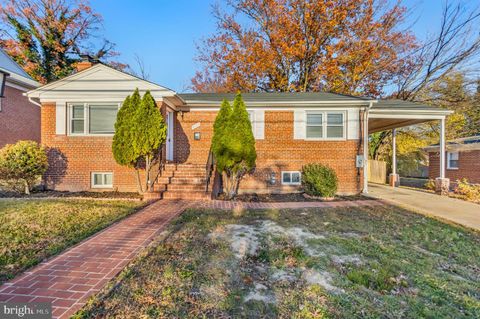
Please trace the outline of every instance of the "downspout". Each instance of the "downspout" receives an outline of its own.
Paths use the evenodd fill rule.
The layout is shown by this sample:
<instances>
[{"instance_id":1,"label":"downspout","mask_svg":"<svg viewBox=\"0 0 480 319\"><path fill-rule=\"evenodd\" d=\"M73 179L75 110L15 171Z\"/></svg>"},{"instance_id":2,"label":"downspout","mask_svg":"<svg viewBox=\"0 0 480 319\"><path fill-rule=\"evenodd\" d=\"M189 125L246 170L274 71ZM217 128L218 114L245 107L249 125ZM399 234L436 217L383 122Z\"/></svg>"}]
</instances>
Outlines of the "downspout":
<instances>
[{"instance_id":1,"label":"downspout","mask_svg":"<svg viewBox=\"0 0 480 319\"><path fill-rule=\"evenodd\" d=\"M367 194L368 192L368 176L367 172L368 168L368 143L369 145L368 136L369 138L368 129L368 114L370 109L372 108L374 101L370 101L369 106L365 109L364 113L364 117L363 122L364 120L363 131L364 129L363 136L363 160L364 164L363 171L363 189L362 193Z\"/></svg>"},{"instance_id":2,"label":"downspout","mask_svg":"<svg viewBox=\"0 0 480 319\"><path fill-rule=\"evenodd\" d=\"M28 101L35 105L39 106L39 107L43 106L41 104L35 101L30 97L28 97Z\"/></svg>"}]
</instances>

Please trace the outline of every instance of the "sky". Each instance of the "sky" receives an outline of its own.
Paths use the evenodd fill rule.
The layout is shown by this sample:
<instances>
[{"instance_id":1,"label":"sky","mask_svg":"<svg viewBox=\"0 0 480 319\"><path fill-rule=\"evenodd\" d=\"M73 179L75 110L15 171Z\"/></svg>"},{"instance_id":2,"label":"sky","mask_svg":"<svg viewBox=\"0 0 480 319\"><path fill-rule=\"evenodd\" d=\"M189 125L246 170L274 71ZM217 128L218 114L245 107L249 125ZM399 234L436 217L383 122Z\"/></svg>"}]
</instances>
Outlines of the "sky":
<instances>
[{"instance_id":1,"label":"sky","mask_svg":"<svg viewBox=\"0 0 480 319\"><path fill-rule=\"evenodd\" d=\"M127 63L135 69L136 65L135 56L138 55L143 62L148 73L151 81L179 92L188 92L191 78L200 67L195 60L196 50L196 45L215 31L215 22L211 14L211 7L217 0L97 0L90 0L92 8L103 16L103 25L99 31L98 35L116 44L115 50L122 54L116 59L120 62ZM404 5L410 8L407 18L406 25L421 39L434 32L439 23L443 2L442 0L403 0Z\"/></svg>"}]
</instances>

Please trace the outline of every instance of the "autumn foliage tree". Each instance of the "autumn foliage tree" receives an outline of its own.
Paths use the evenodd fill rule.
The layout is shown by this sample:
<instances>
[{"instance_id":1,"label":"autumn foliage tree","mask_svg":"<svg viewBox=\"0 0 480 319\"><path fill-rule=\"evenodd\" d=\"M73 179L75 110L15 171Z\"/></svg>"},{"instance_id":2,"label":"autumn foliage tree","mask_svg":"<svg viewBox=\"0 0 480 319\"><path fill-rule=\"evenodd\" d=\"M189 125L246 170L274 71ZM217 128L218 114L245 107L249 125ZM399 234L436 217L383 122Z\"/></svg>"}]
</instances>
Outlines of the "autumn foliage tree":
<instances>
[{"instance_id":1,"label":"autumn foliage tree","mask_svg":"<svg viewBox=\"0 0 480 319\"><path fill-rule=\"evenodd\" d=\"M1 44L10 56L26 70L32 77L40 82L45 83L58 79L70 74L78 61L78 54L83 53L88 53L98 58L106 59L117 54L112 50L114 45L107 41L104 42L100 49L94 49L91 41L101 24L101 16L93 11L87 0L7 0L0 8L0 14L2 25Z\"/></svg>"},{"instance_id":2,"label":"autumn foliage tree","mask_svg":"<svg viewBox=\"0 0 480 319\"><path fill-rule=\"evenodd\" d=\"M214 14L217 21L217 33L206 39L199 49L197 58L203 67L192 80L193 89L200 92L267 91L331 91L341 93L375 96L381 95L384 84L404 69L408 69L410 62L406 53L416 44L413 34L399 30L399 25L402 21L406 12L405 8L398 4L390 5L381 0L266 0L227 0L227 8L214 7Z\"/></svg>"}]
</instances>

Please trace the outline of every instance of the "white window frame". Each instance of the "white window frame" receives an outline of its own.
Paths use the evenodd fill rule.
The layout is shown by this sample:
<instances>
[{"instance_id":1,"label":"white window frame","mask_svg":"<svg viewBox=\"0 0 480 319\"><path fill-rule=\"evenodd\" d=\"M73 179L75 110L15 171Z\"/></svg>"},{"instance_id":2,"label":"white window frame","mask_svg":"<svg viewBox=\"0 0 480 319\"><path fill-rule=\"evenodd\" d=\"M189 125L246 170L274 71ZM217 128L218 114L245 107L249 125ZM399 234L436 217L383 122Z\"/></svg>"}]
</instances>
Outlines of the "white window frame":
<instances>
[{"instance_id":1,"label":"white window frame","mask_svg":"<svg viewBox=\"0 0 480 319\"><path fill-rule=\"evenodd\" d=\"M252 132L255 138L255 111L253 110L247 110L248 116L249 114L249 119L251 124L252 130Z\"/></svg>"},{"instance_id":2,"label":"white window frame","mask_svg":"<svg viewBox=\"0 0 480 319\"><path fill-rule=\"evenodd\" d=\"M300 171L281 171L281 184L284 185L301 185L302 175ZM290 180L292 180L292 174L294 173L298 173L299 175L299 181L297 182L284 182L284 174L290 174Z\"/></svg>"},{"instance_id":3,"label":"white window frame","mask_svg":"<svg viewBox=\"0 0 480 319\"><path fill-rule=\"evenodd\" d=\"M113 136L115 133L90 133L89 130L90 105L94 105L97 106L101 105L108 106L117 105L118 111L121 107L121 103L115 102L87 102L83 103L79 102L80 103L67 103L67 135L72 136ZM84 129L83 133L72 133L72 124L73 106L78 106L83 104L84 110Z\"/></svg>"},{"instance_id":4,"label":"white window frame","mask_svg":"<svg viewBox=\"0 0 480 319\"><path fill-rule=\"evenodd\" d=\"M347 110L309 110L305 112L305 140L318 141L343 141L347 139L347 122L348 124L347 115ZM342 114L343 122L342 121L343 132L342 130L343 136L341 137L327 137L328 118L328 114ZM308 114L322 114L322 138L314 137L307 137L308 119ZM335 126L340 126L339 124Z\"/></svg>"},{"instance_id":5,"label":"white window frame","mask_svg":"<svg viewBox=\"0 0 480 319\"><path fill-rule=\"evenodd\" d=\"M104 189L109 189L113 188L114 179L114 175L113 172L91 172L91 188ZM112 184L110 185L103 184L101 185L95 185L94 182L94 176L98 174L101 174L102 176L102 180L104 180L104 176L108 174L111 174L112 178Z\"/></svg>"},{"instance_id":6,"label":"white window frame","mask_svg":"<svg viewBox=\"0 0 480 319\"><path fill-rule=\"evenodd\" d=\"M452 170L458 170L459 168L458 162L459 160L459 152L447 152L447 169ZM456 160L457 162L457 166L455 167L450 165L451 157L452 154L456 154L457 158Z\"/></svg>"}]
</instances>

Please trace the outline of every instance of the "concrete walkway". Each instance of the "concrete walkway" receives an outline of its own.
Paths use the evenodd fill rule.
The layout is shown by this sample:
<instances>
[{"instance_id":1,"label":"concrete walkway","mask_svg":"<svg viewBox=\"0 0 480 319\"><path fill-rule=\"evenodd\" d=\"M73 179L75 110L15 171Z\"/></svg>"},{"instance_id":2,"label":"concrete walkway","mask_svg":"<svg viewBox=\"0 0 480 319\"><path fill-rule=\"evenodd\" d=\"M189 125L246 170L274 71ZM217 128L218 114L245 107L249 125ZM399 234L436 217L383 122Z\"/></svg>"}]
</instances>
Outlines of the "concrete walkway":
<instances>
[{"instance_id":1,"label":"concrete walkway","mask_svg":"<svg viewBox=\"0 0 480 319\"><path fill-rule=\"evenodd\" d=\"M480 205L461 200L426 192L425 191L402 188L393 188L387 185L369 184L369 195L385 201L425 215L432 216L459 224L473 229L480 230Z\"/></svg>"}]
</instances>

